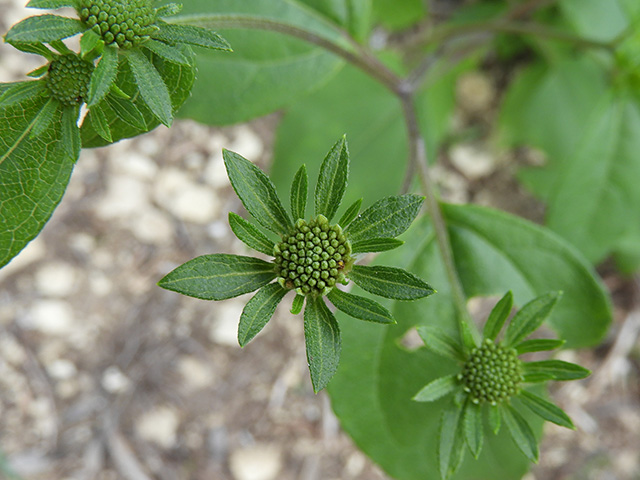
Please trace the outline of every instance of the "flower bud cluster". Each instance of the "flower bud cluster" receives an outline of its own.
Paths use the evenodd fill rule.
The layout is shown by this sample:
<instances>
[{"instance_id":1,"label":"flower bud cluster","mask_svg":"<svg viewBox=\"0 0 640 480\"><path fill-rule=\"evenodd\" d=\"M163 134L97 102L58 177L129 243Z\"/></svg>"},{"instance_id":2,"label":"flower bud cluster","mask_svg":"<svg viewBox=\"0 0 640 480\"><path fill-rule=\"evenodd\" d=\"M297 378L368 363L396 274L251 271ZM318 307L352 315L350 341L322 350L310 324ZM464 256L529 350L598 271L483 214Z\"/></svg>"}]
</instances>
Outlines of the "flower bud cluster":
<instances>
[{"instance_id":1,"label":"flower bud cluster","mask_svg":"<svg viewBox=\"0 0 640 480\"><path fill-rule=\"evenodd\" d=\"M471 399L475 403L488 402L494 405L507 399L519 392L519 385L523 380L521 362L517 357L516 349L508 349L496 344L491 339L485 339L482 345L473 350L470 357L465 364L462 372L458 376L458 380L462 382L464 390L471 395Z\"/></svg>"},{"instance_id":2,"label":"flower bud cluster","mask_svg":"<svg viewBox=\"0 0 640 480\"><path fill-rule=\"evenodd\" d=\"M48 68L48 74L45 78L46 86L51 93L52 97L64 104L69 106L82 103L87 94L91 76L94 70L94 65L74 54L59 55L51 61Z\"/></svg>"},{"instance_id":3,"label":"flower bud cluster","mask_svg":"<svg viewBox=\"0 0 640 480\"><path fill-rule=\"evenodd\" d=\"M305 295L326 295L337 283L346 281L345 275L351 267L353 263L350 244L339 225L330 225L325 216L321 215L308 222L300 218L296 223L292 233L283 236L282 242L275 245L274 250L275 263L278 276L278 281L284 288L291 289L295 288L298 293Z\"/></svg>"},{"instance_id":4,"label":"flower bud cluster","mask_svg":"<svg viewBox=\"0 0 640 480\"><path fill-rule=\"evenodd\" d=\"M156 32L158 28L155 24L156 18L156 11L151 5L151 0L81 0L78 12L80 19L101 36L106 44L117 43L119 47L127 49L137 46L146 40Z\"/></svg>"}]
</instances>

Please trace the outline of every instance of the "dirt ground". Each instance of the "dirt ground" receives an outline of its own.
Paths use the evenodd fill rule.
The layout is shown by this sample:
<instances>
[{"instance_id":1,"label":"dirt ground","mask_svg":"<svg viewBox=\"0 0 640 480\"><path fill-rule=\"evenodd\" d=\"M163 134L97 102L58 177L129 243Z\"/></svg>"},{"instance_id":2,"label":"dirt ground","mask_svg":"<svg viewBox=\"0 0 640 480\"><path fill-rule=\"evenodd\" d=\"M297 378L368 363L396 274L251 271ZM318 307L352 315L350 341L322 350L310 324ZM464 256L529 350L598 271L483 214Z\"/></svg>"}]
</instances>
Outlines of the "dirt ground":
<instances>
[{"instance_id":1,"label":"dirt ground","mask_svg":"<svg viewBox=\"0 0 640 480\"><path fill-rule=\"evenodd\" d=\"M0 455L0 465L6 464L24 480L295 480L374 480L387 478L342 432L325 393L314 395L308 377L301 323L292 322L284 307L247 349L237 346L236 329L244 298L215 303L188 298L157 288L155 282L174 267L196 256L212 252L245 253L245 247L232 235L226 219L229 211L240 212L241 205L228 183L221 157L222 146L269 167L276 115L231 128L209 128L187 121L102 149L83 151L63 201L40 236L0 273ZM593 350L562 352L561 356L594 370L591 378L554 388L552 397L575 419L576 433L548 424L539 462L526 480L640 480L640 279L622 277L606 264L600 270L614 300L615 320L605 343ZM512 175L517 165L532 156L518 154L497 162L485 145L475 143L446 153L436 174L446 199L494 205L534 219L541 219L542 207L519 188ZM0 81L15 80L39 63L0 44ZM0 32L23 16L22 0L0 0ZM473 77L460 86L463 122L474 122L473 105L464 105L465 89L481 88L486 79Z\"/></svg>"}]
</instances>

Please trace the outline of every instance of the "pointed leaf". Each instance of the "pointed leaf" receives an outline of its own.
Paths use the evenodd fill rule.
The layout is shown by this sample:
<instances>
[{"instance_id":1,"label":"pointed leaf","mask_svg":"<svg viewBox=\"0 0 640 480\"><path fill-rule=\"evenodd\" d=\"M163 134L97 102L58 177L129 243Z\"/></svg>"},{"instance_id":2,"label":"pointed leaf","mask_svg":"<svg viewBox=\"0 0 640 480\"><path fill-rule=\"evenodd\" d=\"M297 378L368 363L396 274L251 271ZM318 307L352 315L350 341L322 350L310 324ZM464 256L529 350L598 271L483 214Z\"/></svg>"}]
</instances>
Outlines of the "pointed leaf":
<instances>
[{"instance_id":1,"label":"pointed leaf","mask_svg":"<svg viewBox=\"0 0 640 480\"><path fill-rule=\"evenodd\" d=\"M347 227L348 237L352 242L374 238L395 237L404 232L411 224L417 215L423 202L424 197L412 194L406 194L406 195L386 197L376 202L366 210Z\"/></svg>"},{"instance_id":2,"label":"pointed leaf","mask_svg":"<svg viewBox=\"0 0 640 480\"><path fill-rule=\"evenodd\" d=\"M574 425L569 417L561 408L534 394L522 389L517 398L527 407L542 418L558 425L571 429L575 429Z\"/></svg>"},{"instance_id":3,"label":"pointed leaf","mask_svg":"<svg viewBox=\"0 0 640 480\"><path fill-rule=\"evenodd\" d=\"M197 257L176 268L157 283L160 287L197 298L208 300L222 300L235 297L255 290L268 283L276 277L273 264L264 261L256 258L225 254L212 254Z\"/></svg>"},{"instance_id":4,"label":"pointed leaf","mask_svg":"<svg viewBox=\"0 0 640 480\"><path fill-rule=\"evenodd\" d=\"M339 207L345 192L347 184L349 167L349 157L348 148L345 135L334 144L321 165L318 180L315 191L315 215L321 214L326 216L329 221L331 221Z\"/></svg>"},{"instance_id":5,"label":"pointed leaf","mask_svg":"<svg viewBox=\"0 0 640 480\"><path fill-rule=\"evenodd\" d=\"M509 315L513 304L513 295L511 291L508 291L497 303L492 310L483 329L483 338L488 339L495 340Z\"/></svg>"},{"instance_id":6,"label":"pointed leaf","mask_svg":"<svg viewBox=\"0 0 640 480\"><path fill-rule=\"evenodd\" d=\"M183 5L176 3L169 3L158 8L156 13L159 18L171 16L178 14L182 11Z\"/></svg>"},{"instance_id":7,"label":"pointed leaf","mask_svg":"<svg viewBox=\"0 0 640 480\"><path fill-rule=\"evenodd\" d=\"M537 463L538 459L538 446L537 441L528 423L514 408L509 405L504 405L502 409L502 414L511 436L518 447L532 462Z\"/></svg>"},{"instance_id":8,"label":"pointed leaf","mask_svg":"<svg viewBox=\"0 0 640 480\"><path fill-rule=\"evenodd\" d=\"M48 71L48 64L46 64L33 70L26 74L28 76L34 78L39 78L46 74Z\"/></svg>"},{"instance_id":9,"label":"pointed leaf","mask_svg":"<svg viewBox=\"0 0 640 480\"><path fill-rule=\"evenodd\" d=\"M87 99L87 105L91 107L101 101L107 94L114 83L116 78L118 66L118 51L116 47L112 45L106 45L104 49L101 57L91 77Z\"/></svg>"},{"instance_id":10,"label":"pointed leaf","mask_svg":"<svg viewBox=\"0 0 640 480\"><path fill-rule=\"evenodd\" d=\"M377 266L365 266L355 265L347 276L355 282L355 283L368 292L387 298L402 300L413 300L425 297L434 293L436 291L420 278L404 270L395 267Z\"/></svg>"},{"instance_id":11,"label":"pointed leaf","mask_svg":"<svg viewBox=\"0 0 640 480\"><path fill-rule=\"evenodd\" d=\"M466 359L461 345L455 340L438 327L432 326L422 326L417 328L417 332L425 343L425 347L434 353L443 357L456 361L464 362Z\"/></svg>"},{"instance_id":12,"label":"pointed leaf","mask_svg":"<svg viewBox=\"0 0 640 480\"><path fill-rule=\"evenodd\" d=\"M236 153L223 149L223 157L230 181L236 193L249 213L264 227L278 234L287 234L293 226L290 218L280 201L273 184L270 180L261 170L248 160Z\"/></svg>"},{"instance_id":13,"label":"pointed leaf","mask_svg":"<svg viewBox=\"0 0 640 480\"><path fill-rule=\"evenodd\" d=\"M77 0L30 0L26 6L27 8L50 9L57 9L65 7L77 8Z\"/></svg>"},{"instance_id":14,"label":"pointed leaf","mask_svg":"<svg viewBox=\"0 0 640 480\"><path fill-rule=\"evenodd\" d=\"M429 383L420 390L413 398L414 401L423 402L432 402L446 396L460 386L456 378L456 374L438 378Z\"/></svg>"},{"instance_id":15,"label":"pointed leaf","mask_svg":"<svg viewBox=\"0 0 640 480\"><path fill-rule=\"evenodd\" d=\"M464 431L467 444L475 459L478 459L483 446L484 434L482 418L482 406L471 401L467 401L464 409L463 420Z\"/></svg>"},{"instance_id":16,"label":"pointed leaf","mask_svg":"<svg viewBox=\"0 0 640 480\"><path fill-rule=\"evenodd\" d=\"M298 294L296 294L292 303L292 307L291 308L290 313L296 315L300 313L304 304L304 299L306 298L302 295Z\"/></svg>"},{"instance_id":17,"label":"pointed leaf","mask_svg":"<svg viewBox=\"0 0 640 480\"><path fill-rule=\"evenodd\" d=\"M144 43L144 47L148 49L152 52L170 62L183 65L190 65L190 60L177 49L160 41L153 39L151 39Z\"/></svg>"},{"instance_id":18,"label":"pointed leaf","mask_svg":"<svg viewBox=\"0 0 640 480\"><path fill-rule=\"evenodd\" d=\"M352 243L352 253L358 253L381 252L394 249L404 244L403 241L392 238L376 238L360 241Z\"/></svg>"},{"instance_id":19,"label":"pointed leaf","mask_svg":"<svg viewBox=\"0 0 640 480\"><path fill-rule=\"evenodd\" d=\"M272 317L278 305L287 292L276 281L263 287L253 296L245 306L242 312L239 323L238 332L238 342L242 348L247 344L259 333Z\"/></svg>"},{"instance_id":20,"label":"pointed leaf","mask_svg":"<svg viewBox=\"0 0 640 480\"><path fill-rule=\"evenodd\" d=\"M126 58L130 66L142 98L146 104L161 123L170 128L173 118L173 114L171 98L167 87L159 73L147 57L140 50L132 49L127 52Z\"/></svg>"},{"instance_id":21,"label":"pointed leaf","mask_svg":"<svg viewBox=\"0 0 640 480\"><path fill-rule=\"evenodd\" d=\"M327 297L335 307L354 318L384 324L391 324L396 323L391 314L388 310L378 303L370 299L342 291L337 288L333 288L329 293Z\"/></svg>"},{"instance_id":22,"label":"pointed leaf","mask_svg":"<svg viewBox=\"0 0 640 480\"><path fill-rule=\"evenodd\" d=\"M551 312L561 295L561 292L552 292L538 297L529 302L519 311L514 316L506 330L504 341L504 345L508 347L518 343L541 326Z\"/></svg>"},{"instance_id":23,"label":"pointed leaf","mask_svg":"<svg viewBox=\"0 0 640 480\"><path fill-rule=\"evenodd\" d=\"M106 101L110 108L112 108L116 115L123 121L135 128L143 130L147 130L147 125L144 116L132 102L112 94L107 94Z\"/></svg>"},{"instance_id":24,"label":"pointed leaf","mask_svg":"<svg viewBox=\"0 0 640 480\"><path fill-rule=\"evenodd\" d=\"M291 185L290 200L292 216L294 221L305 218L307 197L308 193L308 177L305 164L303 164L296 173Z\"/></svg>"},{"instance_id":25,"label":"pointed leaf","mask_svg":"<svg viewBox=\"0 0 640 480\"><path fill-rule=\"evenodd\" d=\"M80 46L81 56L84 57L86 56L100 45L104 43L101 36L96 33L92 30L86 30L82 35L80 39ZM94 73L95 76L95 70Z\"/></svg>"},{"instance_id":26,"label":"pointed leaf","mask_svg":"<svg viewBox=\"0 0 640 480\"><path fill-rule=\"evenodd\" d=\"M37 96L41 93L46 91L46 87L43 81L26 81L22 82L18 82L10 84L9 85L0 96L0 108L6 108L12 105L19 103L23 100L32 98Z\"/></svg>"},{"instance_id":27,"label":"pointed leaf","mask_svg":"<svg viewBox=\"0 0 640 480\"><path fill-rule=\"evenodd\" d=\"M446 479L453 475L461 462L464 449L464 435L462 425L462 409L452 401L450 405L443 413L439 433L438 456L440 473L442 479Z\"/></svg>"},{"instance_id":28,"label":"pointed leaf","mask_svg":"<svg viewBox=\"0 0 640 480\"><path fill-rule=\"evenodd\" d=\"M488 404L489 413L488 418L490 427L493 433L497 435L500 429L502 416L501 411L501 407L498 405L492 405Z\"/></svg>"},{"instance_id":29,"label":"pointed leaf","mask_svg":"<svg viewBox=\"0 0 640 480\"><path fill-rule=\"evenodd\" d=\"M50 61L54 59L55 55L48 47L41 43L26 43L12 42L6 41L10 44L15 48L23 52L28 53L39 55L45 58Z\"/></svg>"},{"instance_id":30,"label":"pointed leaf","mask_svg":"<svg viewBox=\"0 0 640 480\"><path fill-rule=\"evenodd\" d=\"M50 43L54 41L63 39L80 33L87 29L80 20L47 14L38 16L29 17L13 26L5 36L5 41L9 42L26 43Z\"/></svg>"},{"instance_id":31,"label":"pointed leaf","mask_svg":"<svg viewBox=\"0 0 640 480\"><path fill-rule=\"evenodd\" d=\"M584 378L592 374L589 370L575 364L559 360L543 360L545 361L529 362L523 362L523 373L526 375L537 374L548 375L555 380L562 381L575 380Z\"/></svg>"},{"instance_id":32,"label":"pointed leaf","mask_svg":"<svg viewBox=\"0 0 640 480\"><path fill-rule=\"evenodd\" d=\"M184 43L211 49L231 51L231 47L226 40L211 30L204 28L187 25L177 25L161 23L159 32L155 36L155 38L164 42L171 44L175 44Z\"/></svg>"},{"instance_id":33,"label":"pointed leaf","mask_svg":"<svg viewBox=\"0 0 640 480\"><path fill-rule=\"evenodd\" d=\"M307 297L307 303L304 314L304 328L307 356L314 392L317 393L325 387L336 372L338 366L341 348L340 331L335 318L326 305L321 297Z\"/></svg>"},{"instance_id":34,"label":"pointed leaf","mask_svg":"<svg viewBox=\"0 0 640 480\"><path fill-rule=\"evenodd\" d=\"M77 124L79 113L79 106L69 108L62 109L61 139L65 149L70 158L76 159L79 157L81 146L80 130Z\"/></svg>"},{"instance_id":35,"label":"pointed leaf","mask_svg":"<svg viewBox=\"0 0 640 480\"><path fill-rule=\"evenodd\" d=\"M58 52L62 55L69 55L76 54L61 40L56 40L48 43Z\"/></svg>"},{"instance_id":36,"label":"pointed leaf","mask_svg":"<svg viewBox=\"0 0 640 480\"><path fill-rule=\"evenodd\" d=\"M91 113L90 120L91 124L96 132L105 140L110 143L113 141L110 129L107 118L101 105L97 105L91 109Z\"/></svg>"},{"instance_id":37,"label":"pointed leaf","mask_svg":"<svg viewBox=\"0 0 640 480\"><path fill-rule=\"evenodd\" d=\"M274 250L275 244L254 226L238 215L232 212L229 212L229 223L232 230L237 237L249 247L254 249L267 255L274 256Z\"/></svg>"},{"instance_id":38,"label":"pointed leaf","mask_svg":"<svg viewBox=\"0 0 640 480\"><path fill-rule=\"evenodd\" d=\"M350 205L339 220L338 224L344 229L357 217L361 207L363 201L362 197Z\"/></svg>"},{"instance_id":39,"label":"pointed leaf","mask_svg":"<svg viewBox=\"0 0 640 480\"><path fill-rule=\"evenodd\" d=\"M550 339L533 339L531 340L523 341L515 347L518 355L526 353L551 350L557 349L566 343L564 340Z\"/></svg>"}]
</instances>

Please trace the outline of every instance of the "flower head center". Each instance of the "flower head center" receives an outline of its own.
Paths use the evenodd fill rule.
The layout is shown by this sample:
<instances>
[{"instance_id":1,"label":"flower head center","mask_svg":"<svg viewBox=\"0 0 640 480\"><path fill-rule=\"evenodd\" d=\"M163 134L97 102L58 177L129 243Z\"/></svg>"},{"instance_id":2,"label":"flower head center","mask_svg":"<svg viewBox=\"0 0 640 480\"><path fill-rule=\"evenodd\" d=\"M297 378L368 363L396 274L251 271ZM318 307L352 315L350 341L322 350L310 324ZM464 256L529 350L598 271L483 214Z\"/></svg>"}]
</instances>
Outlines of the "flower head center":
<instances>
[{"instance_id":1,"label":"flower head center","mask_svg":"<svg viewBox=\"0 0 640 480\"><path fill-rule=\"evenodd\" d=\"M336 283L345 281L345 275L350 269L353 263L351 255L351 246L339 225L330 225L326 217L320 215L308 222L302 219L297 221L291 233L283 236L282 241L275 246L274 253L278 281L284 288L295 289L299 293L305 295L326 295Z\"/></svg>"},{"instance_id":2,"label":"flower head center","mask_svg":"<svg viewBox=\"0 0 640 480\"><path fill-rule=\"evenodd\" d=\"M87 94L90 81L94 68L93 64L82 59L75 54L60 55L49 63L48 74L45 79L46 85L52 96L65 105L74 105L82 103Z\"/></svg>"},{"instance_id":3,"label":"flower head center","mask_svg":"<svg viewBox=\"0 0 640 480\"><path fill-rule=\"evenodd\" d=\"M101 36L106 44L116 43L120 47L125 49L132 48L147 40L157 31L156 20L156 11L151 5L151 0L81 0L78 12L80 19L84 22L96 33Z\"/></svg>"},{"instance_id":4,"label":"flower head center","mask_svg":"<svg viewBox=\"0 0 640 480\"><path fill-rule=\"evenodd\" d=\"M521 364L514 349L508 349L496 344L492 340L486 339L481 346L474 349L464 366L462 371L457 378L462 382L464 390L470 395L473 403L489 402L494 405L505 400L518 393L520 383L523 379Z\"/></svg>"}]
</instances>

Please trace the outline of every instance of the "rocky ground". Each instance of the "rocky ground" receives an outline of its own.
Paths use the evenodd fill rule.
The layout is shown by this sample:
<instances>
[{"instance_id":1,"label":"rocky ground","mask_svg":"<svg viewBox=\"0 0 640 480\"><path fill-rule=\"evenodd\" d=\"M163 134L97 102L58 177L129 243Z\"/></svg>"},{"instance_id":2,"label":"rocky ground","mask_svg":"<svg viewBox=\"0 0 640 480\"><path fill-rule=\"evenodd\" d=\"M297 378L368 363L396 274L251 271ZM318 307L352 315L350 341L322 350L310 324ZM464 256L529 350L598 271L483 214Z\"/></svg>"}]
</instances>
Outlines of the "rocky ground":
<instances>
[{"instance_id":1,"label":"rocky ground","mask_svg":"<svg viewBox=\"0 0 640 480\"><path fill-rule=\"evenodd\" d=\"M241 298L213 304L159 290L154 283L175 266L198 255L214 252L245 253L245 247L231 235L226 214L241 207L227 180L220 152L223 146L268 167L276 116L232 128L214 129L186 121L107 148L83 151L65 197L41 235L0 273L0 455L0 475L6 464L25 480L145 480L279 480L386 479L385 475L362 454L341 430L325 394L313 395L308 377L301 324L291 321L284 307L247 349L241 350L236 341L237 321L245 299ZM552 392L557 402L569 411L579 429L575 433L548 425L539 464L527 479L640 480L639 434L640 428L640 297L638 280L624 279L605 267L601 270L615 302L615 323L605 344L594 350L561 354L594 370L592 378L560 387ZM514 158L502 159L481 143L455 147L445 155L437 176L447 199L496 205L539 220L542 209L513 182ZM490 79L473 75L460 83L461 111L459 122L473 121L495 100ZM17 80L39 62L0 44L0 81ZM21 0L0 0L0 33L26 14Z\"/></svg>"}]
</instances>

